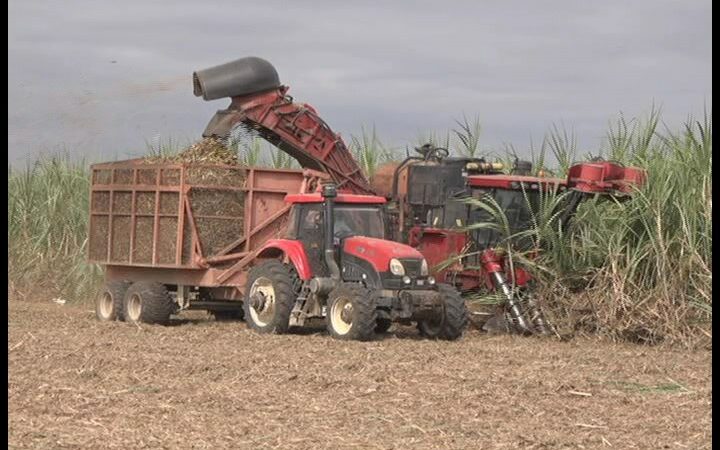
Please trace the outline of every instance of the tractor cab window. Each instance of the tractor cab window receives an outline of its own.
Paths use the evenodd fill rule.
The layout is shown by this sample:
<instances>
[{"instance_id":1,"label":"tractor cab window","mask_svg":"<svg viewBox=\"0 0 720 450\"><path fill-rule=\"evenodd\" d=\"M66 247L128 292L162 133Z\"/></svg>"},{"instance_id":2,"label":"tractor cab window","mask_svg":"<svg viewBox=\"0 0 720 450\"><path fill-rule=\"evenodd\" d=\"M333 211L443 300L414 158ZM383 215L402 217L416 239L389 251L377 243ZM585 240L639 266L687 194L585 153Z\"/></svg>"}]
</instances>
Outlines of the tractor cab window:
<instances>
[{"instance_id":1,"label":"tractor cab window","mask_svg":"<svg viewBox=\"0 0 720 450\"><path fill-rule=\"evenodd\" d=\"M288 238L299 240L302 244L314 273L320 276L327 276L329 272L323 255L325 235L324 218L324 205L320 203L310 203L293 206L288 231ZM374 205L348 204L336 204L334 210L334 237L338 239L355 235L378 238L384 238L385 232L382 208Z\"/></svg>"},{"instance_id":2,"label":"tractor cab window","mask_svg":"<svg viewBox=\"0 0 720 450\"><path fill-rule=\"evenodd\" d=\"M336 204L334 211L334 235L339 238L356 235L383 239L385 235L385 224L383 218L383 210L379 206ZM294 239L321 241L324 230L324 211L323 204L313 204L297 205L293 207L287 237Z\"/></svg>"},{"instance_id":3,"label":"tractor cab window","mask_svg":"<svg viewBox=\"0 0 720 450\"><path fill-rule=\"evenodd\" d=\"M348 205L338 204L335 208L335 218L334 233L336 237L343 237L357 235L383 239L385 236L385 226L383 220L382 209L376 206L356 205Z\"/></svg>"}]
</instances>

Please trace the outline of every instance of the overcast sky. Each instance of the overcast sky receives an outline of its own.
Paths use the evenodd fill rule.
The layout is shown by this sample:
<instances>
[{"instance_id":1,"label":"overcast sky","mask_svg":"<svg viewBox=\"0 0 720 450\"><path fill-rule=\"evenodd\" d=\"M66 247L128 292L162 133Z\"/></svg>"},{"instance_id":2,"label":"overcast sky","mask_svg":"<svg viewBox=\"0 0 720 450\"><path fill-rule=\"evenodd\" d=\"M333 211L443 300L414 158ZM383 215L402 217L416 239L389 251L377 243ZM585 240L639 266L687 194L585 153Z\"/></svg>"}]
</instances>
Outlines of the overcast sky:
<instances>
[{"instance_id":1,"label":"overcast sky","mask_svg":"<svg viewBox=\"0 0 720 450\"><path fill-rule=\"evenodd\" d=\"M227 100L205 102L192 95L191 72L245 56L260 56L272 62L295 99L313 104L332 128L346 138L373 124L386 145L399 148L417 141L419 133L448 130L461 115L479 116L483 126L481 147L493 151L510 142L520 150L538 143L550 125L561 122L576 131L582 151L598 149L609 121L621 111L627 116L648 114L653 104L662 106L665 121L672 126L711 106L711 0L560 1L374 2L310 1L70 1L10 0L8 41L8 163L21 164L41 153L63 149L92 160L138 156L148 141L172 138L182 141L198 138L214 111L226 107Z\"/></svg>"}]
</instances>

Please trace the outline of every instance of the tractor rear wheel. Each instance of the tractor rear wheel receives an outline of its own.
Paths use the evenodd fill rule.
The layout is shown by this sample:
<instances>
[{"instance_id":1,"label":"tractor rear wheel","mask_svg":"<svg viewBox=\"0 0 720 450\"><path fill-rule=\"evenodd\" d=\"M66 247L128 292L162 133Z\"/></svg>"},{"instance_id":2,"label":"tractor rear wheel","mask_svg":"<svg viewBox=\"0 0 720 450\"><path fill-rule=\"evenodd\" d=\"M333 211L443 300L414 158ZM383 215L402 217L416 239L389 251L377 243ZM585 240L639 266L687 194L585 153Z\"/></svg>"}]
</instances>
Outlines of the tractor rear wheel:
<instances>
[{"instance_id":1,"label":"tractor rear wheel","mask_svg":"<svg viewBox=\"0 0 720 450\"><path fill-rule=\"evenodd\" d=\"M427 320L418 321L418 329L423 336L433 339L455 340L461 337L468 324L468 314L465 302L455 288L445 284L439 284L438 289L441 296L442 308L442 313L434 318Z\"/></svg>"},{"instance_id":2,"label":"tractor rear wheel","mask_svg":"<svg viewBox=\"0 0 720 450\"><path fill-rule=\"evenodd\" d=\"M96 316L99 320L104 321L124 320L123 307L124 296L132 282L116 280L107 282L99 293L95 302Z\"/></svg>"},{"instance_id":3,"label":"tractor rear wheel","mask_svg":"<svg viewBox=\"0 0 720 450\"><path fill-rule=\"evenodd\" d=\"M176 306L169 294L167 289L164 284L157 282L141 281L132 284L127 291L124 297L124 316L126 321L133 323L165 324L169 321L170 315L176 311Z\"/></svg>"},{"instance_id":4,"label":"tractor rear wheel","mask_svg":"<svg viewBox=\"0 0 720 450\"><path fill-rule=\"evenodd\" d=\"M246 294L243 304L244 316L249 327L260 333L273 333L282 334L288 332L290 314L297 299L293 287L292 269L278 260L268 260L254 267L249 273Z\"/></svg>"},{"instance_id":5,"label":"tractor rear wheel","mask_svg":"<svg viewBox=\"0 0 720 450\"><path fill-rule=\"evenodd\" d=\"M327 305L327 328L331 336L337 339L366 341L374 338L377 324L377 315L375 297L371 291L359 284L353 283L342 283L329 293Z\"/></svg>"}]
</instances>

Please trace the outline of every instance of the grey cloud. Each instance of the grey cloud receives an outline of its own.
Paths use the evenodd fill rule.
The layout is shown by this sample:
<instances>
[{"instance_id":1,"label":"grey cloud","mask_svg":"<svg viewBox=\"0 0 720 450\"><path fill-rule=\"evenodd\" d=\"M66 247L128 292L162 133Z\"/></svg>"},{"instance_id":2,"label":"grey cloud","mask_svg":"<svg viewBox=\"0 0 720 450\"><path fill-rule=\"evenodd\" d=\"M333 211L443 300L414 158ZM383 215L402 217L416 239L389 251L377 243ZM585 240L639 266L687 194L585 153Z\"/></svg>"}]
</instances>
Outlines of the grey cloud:
<instances>
[{"instance_id":1,"label":"grey cloud","mask_svg":"<svg viewBox=\"0 0 720 450\"><path fill-rule=\"evenodd\" d=\"M8 92L9 162L18 163L43 151L65 146L71 153L95 159L130 156L143 151L146 140L159 136L190 139L200 134L213 111L226 105L224 101L205 103L191 95L191 71L250 54L271 60L296 99L313 103L335 130L347 137L372 124L389 145L403 147L422 131L448 129L461 114L480 115L484 128L481 144L497 150L505 141L526 149L532 136L536 143L550 124L561 121L574 128L585 148L596 148L610 118L621 110L630 115L646 113L654 102L663 105L666 122L679 123L690 113L701 113L705 103L711 104L711 1L569 2L565 1L415 2L278 2L190 2L109 2L83 0L65 2L11 1L9 5Z\"/></svg>"}]
</instances>

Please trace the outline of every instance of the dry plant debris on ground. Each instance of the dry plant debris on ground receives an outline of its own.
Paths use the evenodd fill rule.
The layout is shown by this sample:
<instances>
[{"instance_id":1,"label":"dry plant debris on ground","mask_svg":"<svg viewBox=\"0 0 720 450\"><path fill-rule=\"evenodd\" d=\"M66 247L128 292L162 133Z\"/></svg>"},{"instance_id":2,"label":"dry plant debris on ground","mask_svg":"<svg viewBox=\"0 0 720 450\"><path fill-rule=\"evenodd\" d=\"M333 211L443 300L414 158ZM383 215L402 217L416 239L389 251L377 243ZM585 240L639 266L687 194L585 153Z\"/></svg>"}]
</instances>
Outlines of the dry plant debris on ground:
<instances>
[{"instance_id":1,"label":"dry plant debris on ground","mask_svg":"<svg viewBox=\"0 0 720 450\"><path fill-rule=\"evenodd\" d=\"M248 330L243 322L216 322L198 311L167 327L98 322L90 308L10 298L9 303L8 443L10 448L262 448L505 449L597 449L711 448L711 353L578 339L570 342L512 336L488 336L473 330L459 342L437 342L419 339L412 328L402 328L369 343L335 341L319 330L287 335L259 335Z\"/></svg>"}]
</instances>

